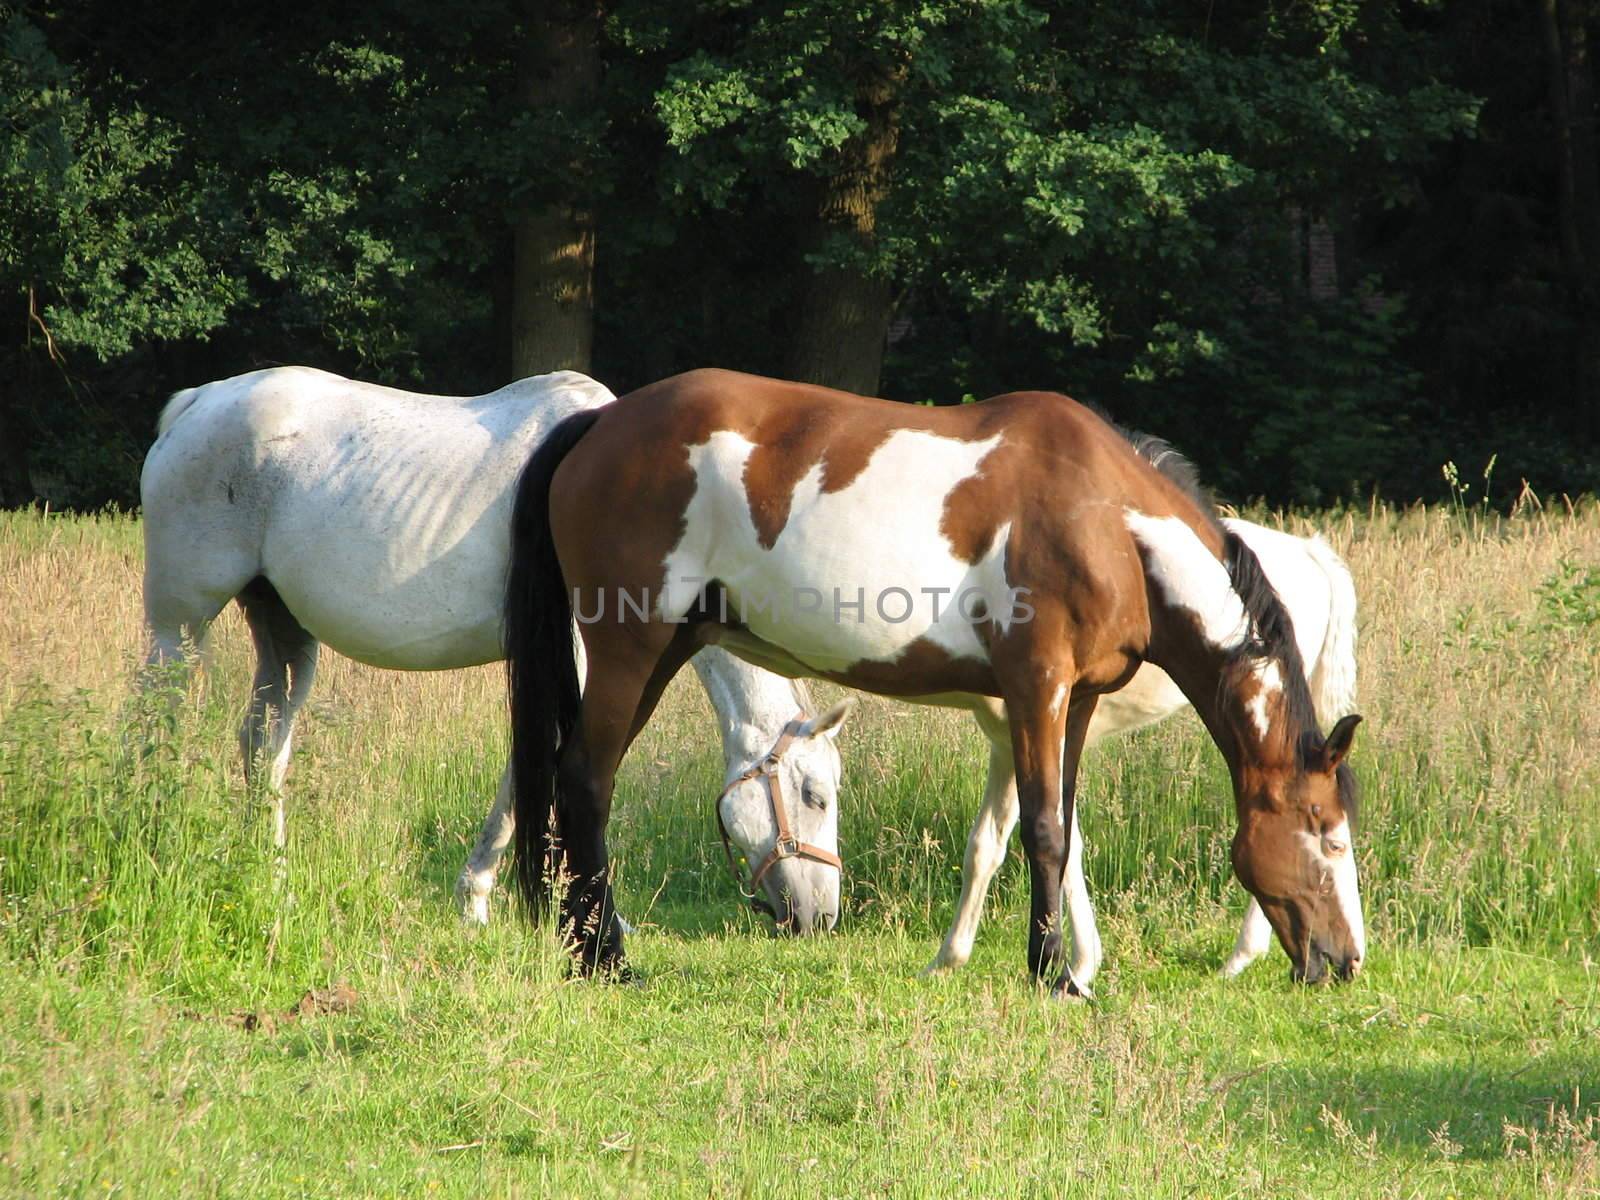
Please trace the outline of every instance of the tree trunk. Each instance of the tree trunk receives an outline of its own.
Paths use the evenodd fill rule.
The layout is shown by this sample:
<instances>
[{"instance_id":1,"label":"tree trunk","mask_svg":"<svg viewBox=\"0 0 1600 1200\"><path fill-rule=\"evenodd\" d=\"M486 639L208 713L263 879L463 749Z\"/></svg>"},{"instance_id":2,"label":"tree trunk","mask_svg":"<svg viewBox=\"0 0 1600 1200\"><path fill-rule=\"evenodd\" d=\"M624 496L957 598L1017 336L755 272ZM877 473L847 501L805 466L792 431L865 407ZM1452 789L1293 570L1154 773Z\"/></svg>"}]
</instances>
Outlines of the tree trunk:
<instances>
[{"instance_id":1,"label":"tree trunk","mask_svg":"<svg viewBox=\"0 0 1600 1200\"><path fill-rule=\"evenodd\" d=\"M889 190L891 165L898 138L897 89L906 72L899 68L883 70L857 88L857 109L867 128L844 145L838 170L824 179L814 220L803 241L809 255L825 255L830 263L812 270L802 285L796 323L786 352L784 371L791 378L874 396L879 390L886 336L892 312L891 280L877 265L876 212Z\"/></svg>"},{"instance_id":2,"label":"tree trunk","mask_svg":"<svg viewBox=\"0 0 1600 1200\"><path fill-rule=\"evenodd\" d=\"M511 308L511 366L515 378L563 368L589 371L592 346L595 232L593 214L584 197L572 194L544 207L523 212L514 220L513 289ZM525 0L525 43L520 69L520 99L529 109L578 111L597 102L599 93L601 4L598 0ZM576 173L579 163L567 167Z\"/></svg>"},{"instance_id":3,"label":"tree trunk","mask_svg":"<svg viewBox=\"0 0 1600 1200\"><path fill-rule=\"evenodd\" d=\"M1570 410L1578 433L1592 438L1600 435L1600 269L1600 142L1596 135L1597 108L1590 45L1593 0L1542 0L1539 16L1547 69L1547 88L1555 131L1558 180L1558 220L1562 258L1574 315L1571 371L1573 392Z\"/></svg>"},{"instance_id":4,"label":"tree trunk","mask_svg":"<svg viewBox=\"0 0 1600 1200\"><path fill-rule=\"evenodd\" d=\"M0 290L0 329L7 334L21 333L15 344L0 346L0 509L22 507L34 503L37 497L32 481L31 471L35 424L35 396L39 381L34 359L34 330L27 301L13 292L14 299Z\"/></svg>"},{"instance_id":5,"label":"tree trunk","mask_svg":"<svg viewBox=\"0 0 1600 1200\"><path fill-rule=\"evenodd\" d=\"M31 478L30 466L31 418L21 394L23 383L20 371L7 371L6 395L0 397L0 508L22 507L33 503L36 497Z\"/></svg>"},{"instance_id":6,"label":"tree trunk","mask_svg":"<svg viewBox=\"0 0 1600 1200\"><path fill-rule=\"evenodd\" d=\"M496 386L505 380L523 377L527 373L517 371L514 365L513 337L516 288L515 281L516 240L514 226L507 225L489 253L486 275L486 283L491 303L491 337L493 348L492 360L487 365Z\"/></svg>"}]
</instances>

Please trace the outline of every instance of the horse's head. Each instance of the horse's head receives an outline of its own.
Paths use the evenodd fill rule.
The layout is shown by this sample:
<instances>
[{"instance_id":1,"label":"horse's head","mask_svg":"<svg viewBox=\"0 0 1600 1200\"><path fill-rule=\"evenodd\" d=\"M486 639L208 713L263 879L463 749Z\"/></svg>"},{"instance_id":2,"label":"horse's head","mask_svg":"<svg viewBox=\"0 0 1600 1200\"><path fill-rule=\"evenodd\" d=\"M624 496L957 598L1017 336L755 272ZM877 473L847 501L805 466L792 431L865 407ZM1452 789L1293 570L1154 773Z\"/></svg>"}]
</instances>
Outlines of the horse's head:
<instances>
[{"instance_id":1,"label":"horse's head","mask_svg":"<svg viewBox=\"0 0 1600 1200\"><path fill-rule=\"evenodd\" d=\"M1314 984L1324 978L1330 966L1341 979L1348 979L1360 969L1365 955L1365 931L1351 833L1355 804L1354 777L1344 764L1359 716L1344 716L1326 738L1302 747L1293 768L1247 768L1239 782L1240 822L1232 847L1233 866L1242 884L1255 896L1293 963L1293 979Z\"/></svg>"},{"instance_id":2,"label":"horse's head","mask_svg":"<svg viewBox=\"0 0 1600 1200\"><path fill-rule=\"evenodd\" d=\"M840 911L841 864L838 858L838 796L842 764L834 740L852 704L846 699L815 718L793 721L770 753L734 778L718 801L718 813L725 835L742 850L752 870L748 888L756 907L773 915L778 931L804 935L833 929Z\"/></svg>"}]
</instances>

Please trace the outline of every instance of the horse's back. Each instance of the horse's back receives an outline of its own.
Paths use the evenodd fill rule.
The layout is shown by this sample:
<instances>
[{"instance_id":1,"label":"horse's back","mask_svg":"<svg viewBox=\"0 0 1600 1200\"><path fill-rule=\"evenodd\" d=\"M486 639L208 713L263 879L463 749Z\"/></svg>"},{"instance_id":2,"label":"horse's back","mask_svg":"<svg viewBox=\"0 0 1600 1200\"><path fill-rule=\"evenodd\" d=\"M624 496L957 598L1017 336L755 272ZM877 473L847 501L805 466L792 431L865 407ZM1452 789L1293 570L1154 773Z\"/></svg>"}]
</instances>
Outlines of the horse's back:
<instances>
[{"instance_id":1,"label":"horse's back","mask_svg":"<svg viewBox=\"0 0 1600 1200\"><path fill-rule=\"evenodd\" d=\"M1122 516L1125 503L1168 513L1189 502L1145 465L1103 419L1059 393L1021 392L947 409L910 405L724 371L697 371L651 385L619 400L572 451L553 476L550 515L569 580L616 580L661 596L660 612L687 611L704 579L715 579L743 611L751 632L815 664L898 661L925 642L951 658L985 660L988 652L968 621L932 597L976 594L989 612L1010 613L1018 585L1058 602L1057 572L1071 579L1074 652L1096 680L1120 674L1109 665L1147 619L1137 556ZM866 620L840 622L835 612L760 613L763 599L818 592L825 596L868 596ZM872 597L896 597L908 591L917 604L903 621L872 611ZM630 547L619 569L614 546Z\"/></svg>"},{"instance_id":2,"label":"horse's back","mask_svg":"<svg viewBox=\"0 0 1600 1200\"><path fill-rule=\"evenodd\" d=\"M570 412L610 401L610 391L574 371L536 377L478 397L433 397L351 380L311 368L281 366L195 388L147 456L143 480L147 550L159 573L202 579L193 586L213 597L261 575L269 579L298 620L320 640L349 655L379 665L419 668L466 665L498 658L499 603L507 550L510 493L521 466L544 431Z\"/></svg>"},{"instance_id":3,"label":"horse's back","mask_svg":"<svg viewBox=\"0 0 1600 1200\"><path fill-rule=\"evenodd\" d=\"M1330 581L1314 549L1322 544L1319 539L1303 537L1236 518L1228 518L1224 522L1242 538L1256 556L1269 581L1288 610L1295 627L1295 639L1309 676L1319 659L1331 616L1332 598Z\"/></svg>"},{"instance_id":4,"label":"horse's back","mask_svg":"<svg viewBox=\"0 0 1600 1200\"><path fill-rule=\"evenodd\" d=\"M1226 523L1241 536L1256 554L1275 590L1290 612L1318 718L1325 725L1353 710L1356 697L1357 596L1348 565L1320 535L1303 537L1232 518Z\"/></svg>"}]
</instances>

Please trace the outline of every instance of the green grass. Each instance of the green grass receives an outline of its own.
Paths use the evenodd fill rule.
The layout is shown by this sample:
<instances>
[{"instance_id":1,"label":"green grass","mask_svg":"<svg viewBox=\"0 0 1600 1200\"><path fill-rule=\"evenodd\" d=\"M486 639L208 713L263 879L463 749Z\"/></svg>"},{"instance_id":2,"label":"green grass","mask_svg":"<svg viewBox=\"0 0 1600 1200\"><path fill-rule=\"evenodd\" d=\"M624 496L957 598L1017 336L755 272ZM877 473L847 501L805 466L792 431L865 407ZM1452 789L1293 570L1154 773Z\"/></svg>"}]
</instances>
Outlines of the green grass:
<instances>
[{"instance_id":1,"label":"green grass","mask_svg":"<svg viewBox=\"0 0 1600 1200\"><path fill-rule=\"evenodd\" d=\"M1195 721L1182 719L1096 751L1086 768L1087 867L1108 953L1092 1004L1050 1002L1023 975L1024 872L1015 855L999 878L973 962L950 978L920 979L953 907L962 843L982 786L979 741L961 718L867 701L844 736L845 924L835 937L780 943L734 903L710 811L720 768L702 698L681 680L624 768L612 831L638 987L572 981L550 937L525 930L500 896L492 929L473 937L458 926L448 891L496 781L504 743L495 671L406 678L327 660L291 772L287 879L276 881L260 798L242 788L233 735L250 670L237 621L219 622L208 680L170 702L131 698L138 644L136 523L8 516L0 521L0 573L32 602L0 613L0 1192L22 1196L669 1195L1593 1195L1600 1191L1600 783L1594 748L1600 717L1600 515L1592 509L1491 527L1455 513L1365 514L1331 522L1363 592L1363 729L1355 757L1366 795L1358 838L1371 939L1368 971L1344 988L1293 988L1280 951L1228 984L1214 979L1243 904L1227 877L1227 775ZM359 997L352 1011L287 1018L305 991L345 980Z\"/></svg>"},{"instance_id":2,"label":"green grass","mask_svg":"<svg viewBox=\"0 0 1600 1200\"><path fill-rule=\"evenodd\" d=\"M497 931L462 947L440 905L399 945L349 948L368 961L351 971L362 999L357 1011L250 1034L169 994L43 975L0 987L11 1024L4 1039L7 1155L15 1186L39 1194L215 1195L566 1194L1099 1194L1547 1194L1547 1185L1594 1186L1594 1040L1600 1036L1600 998L1590 971L1493 950L1387 954L1359 986L1307 994L1290 990L1277 969L1224 988L1196 962L1125 961L1100 1002L1068 1006L1043 998L1018 977L1014 939L957 979L917 981L926 939L893 931L852 931L824 943L774 945L737 932L639 937L635 956L648 981L636 988L572 983L518 931Z\"/></svg>"}]
</instances>

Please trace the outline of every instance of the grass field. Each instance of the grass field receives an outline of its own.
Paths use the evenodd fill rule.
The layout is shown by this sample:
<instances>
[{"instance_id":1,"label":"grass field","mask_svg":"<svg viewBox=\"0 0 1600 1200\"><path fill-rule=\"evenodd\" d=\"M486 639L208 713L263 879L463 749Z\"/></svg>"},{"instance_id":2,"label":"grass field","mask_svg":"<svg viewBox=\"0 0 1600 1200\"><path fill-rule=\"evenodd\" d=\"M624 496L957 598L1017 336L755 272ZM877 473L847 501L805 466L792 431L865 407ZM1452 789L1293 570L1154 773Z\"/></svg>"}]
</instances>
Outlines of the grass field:
<instances>
[{"instance_id":1,"label":"grass field","mask_svg":"<svg viewBox=\"0 0 1600 1200\"><path fill-rule=\"evenodd\" d=\"M525 930L500 896L493 928L473 937L459 927L448 891L494 787L505 744L498 670L402 677L326 656L291 771L287 882L276 885L262 798L244 790L233 736L249 682L248 641L232 611L216 626L208 674L175 705L135 699L129 686L139 654L139 529L132 519L0 514L0 1192L22 1196L712 1195L1529 1196L1600 1193L1600 509L1590 505L1499 520L1457 510L1343 512L1317 521L1353 568L1361 598L1362 729L1354 758L1365 796L1357 837L1370 938L1368 970L1343 988L1293 988L1280 950L1232 983L1215 980L1243 903L1226 870L1231 807L1223 762L1189 716L1093 752L1085 765L1086 864L1108 952L1094 1003L1052 1003L1028 984L1023 967L1025 874L1016 855L1001 874L973 962L948 979L920 979L950 913L984 762L975 733L957 716L864 700L844 737L845 914L837 935L780 943L736 907L710 810L721 769L704 699L684 676L623 768L613 828L622 909L643 930L629 942L639 986L571 982L550 937Z\"/></svg>"}]
</instances>

